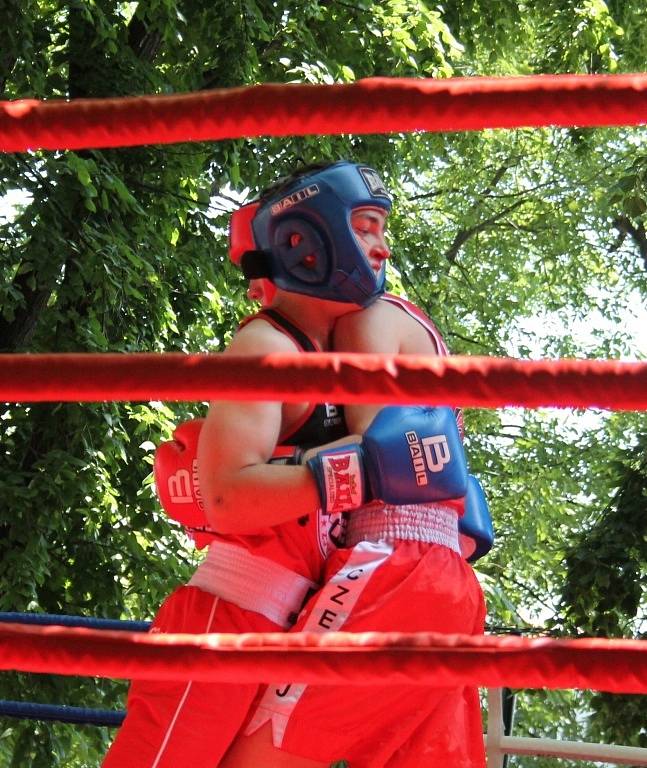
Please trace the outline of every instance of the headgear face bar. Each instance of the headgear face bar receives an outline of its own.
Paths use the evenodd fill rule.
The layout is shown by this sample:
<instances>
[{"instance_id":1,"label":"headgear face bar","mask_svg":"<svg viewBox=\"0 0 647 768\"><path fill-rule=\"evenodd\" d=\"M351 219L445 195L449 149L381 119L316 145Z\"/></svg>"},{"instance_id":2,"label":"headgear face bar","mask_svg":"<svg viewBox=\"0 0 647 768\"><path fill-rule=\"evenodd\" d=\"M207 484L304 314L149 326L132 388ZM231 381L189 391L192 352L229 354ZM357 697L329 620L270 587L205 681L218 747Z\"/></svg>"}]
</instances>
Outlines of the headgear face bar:
<instances>
[{"instance_id":1,"label":"headgear face bar","mask_svg":"<svg viewBox=\"0 0 647 768\"><path fill-rule=\"evenodd\" d=\"M385 291L385 267L376 275L365 255L351 227L351 211L361 207L376 207L390 213L392 201L378 174L367 166L341 161L323 169L307 173L263 200L246 205L232 215L230 229L230 259L241 267L247 278L266 277L283 290L325 299L367 306Z\"/></svg>"}]
</instances>

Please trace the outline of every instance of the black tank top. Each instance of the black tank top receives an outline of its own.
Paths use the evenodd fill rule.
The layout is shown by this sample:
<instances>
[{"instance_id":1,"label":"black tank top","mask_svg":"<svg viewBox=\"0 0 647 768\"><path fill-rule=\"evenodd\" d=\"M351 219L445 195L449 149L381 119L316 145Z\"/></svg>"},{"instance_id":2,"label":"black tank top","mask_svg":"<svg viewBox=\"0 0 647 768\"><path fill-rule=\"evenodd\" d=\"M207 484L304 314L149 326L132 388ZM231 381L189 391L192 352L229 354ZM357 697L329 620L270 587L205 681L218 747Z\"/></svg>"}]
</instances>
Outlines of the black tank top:
<instances>
[{"instance_id":1,"label":"black tank top","mask_svg":"<svg viewBox=\"0 0 647 768\"><path fill-rule=\"evenodd\" d=\"M298 446L305 450L309 448L327 443L346 436L348 432L345 419L343 405L323 404L311 404L304 414L301 420L294 425L289 432L281 435L279 441L280 445ZM319 351L316 345L308 335L277 310L272 308L268 308L261 311L248 320L260 317L265 319L292 339L299 349L305 352L314 352Z\"/></svg>"}]
</instances>

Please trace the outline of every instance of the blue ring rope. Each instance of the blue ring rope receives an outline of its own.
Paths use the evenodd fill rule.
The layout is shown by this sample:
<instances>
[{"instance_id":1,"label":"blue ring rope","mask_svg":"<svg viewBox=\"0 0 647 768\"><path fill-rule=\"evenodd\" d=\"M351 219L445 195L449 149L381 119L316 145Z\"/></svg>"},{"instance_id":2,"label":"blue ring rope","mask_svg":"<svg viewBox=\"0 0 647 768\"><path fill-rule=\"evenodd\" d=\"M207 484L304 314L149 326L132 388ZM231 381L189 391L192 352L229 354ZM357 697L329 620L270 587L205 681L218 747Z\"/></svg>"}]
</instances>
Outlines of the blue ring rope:
<instances>
[{"instance_id":1,"label":"blue ring rope","mask_svg":"<svg viewBox=\"0 0 647 768\"><path fill-rule=\"evenodd\" d=\"M0 716L31 720L48 721L53 721L71 724L86 724L102 726L119 727L125 718L125 710L107 710L61 705L57 705L23 702L4 700L0 700Z\"/></svg>"},{"instance_id":2,"label":"blue ring rope","mask_svg":"<svg viewBox=\"0 0 647 768\"><path fill-rule=\"evenodd\" d=\"M79 616L60 615L41 613L0 612L0 622L9 623L18 623L38 625L58 625L76 627L84 627L100 629L144 632L149 629L151 622L145 621L108 619Z\"/></svg>"}]
</instances>

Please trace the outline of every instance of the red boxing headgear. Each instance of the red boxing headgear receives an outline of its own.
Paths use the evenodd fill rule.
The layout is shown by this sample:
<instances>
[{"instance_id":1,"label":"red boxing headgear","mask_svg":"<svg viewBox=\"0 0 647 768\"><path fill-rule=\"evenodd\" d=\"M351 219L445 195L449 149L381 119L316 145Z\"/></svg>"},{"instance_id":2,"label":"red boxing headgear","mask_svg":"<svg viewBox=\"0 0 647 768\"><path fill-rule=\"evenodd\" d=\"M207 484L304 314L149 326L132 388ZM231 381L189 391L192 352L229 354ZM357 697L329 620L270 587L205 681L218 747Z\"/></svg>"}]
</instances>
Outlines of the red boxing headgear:
<instances>
[{"instance_id":1,"label":"red boxing headgear","mask_svg":"<svg viewBox=\"0 0 647 768\"><path fill-rule=\"evenodd\" d=\"M229 255L231 260L236 266L240 266L242 255L246 252L256 250L256 245L254 239L252 227L252 222L260 206L260 202L253 202L242 207L233 212L230 219L229 240Z\"/></svg>"}]
</instances>

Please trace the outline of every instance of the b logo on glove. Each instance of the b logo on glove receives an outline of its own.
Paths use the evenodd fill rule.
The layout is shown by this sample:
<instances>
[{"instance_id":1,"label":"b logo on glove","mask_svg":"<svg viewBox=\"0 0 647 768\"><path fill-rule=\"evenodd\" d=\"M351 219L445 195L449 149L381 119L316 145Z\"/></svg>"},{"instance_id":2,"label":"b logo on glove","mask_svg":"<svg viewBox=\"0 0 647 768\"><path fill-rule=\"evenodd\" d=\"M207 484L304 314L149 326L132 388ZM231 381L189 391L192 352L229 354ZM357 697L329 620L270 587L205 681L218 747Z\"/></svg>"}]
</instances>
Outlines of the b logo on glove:
<instances>
[{"instance_id":1,"label":"b logo on glove","mask_svg":"<svg viewBox=\"0 0 647 768\"><path fill-rule=\"evenodd\" d=\"M192 461L192 476L187 469L181 469L169 477L167 482L168 492L172 503L177 504L184 504L197 503L201 510L203 507L199 485L197 481L197 458Z\"/></svg>"},{"instance_id":2,"label":"b logo on glove","mask_svg":"<svg viewBox=\"0 0 647 768\"><path fill-rule=\"evenodd\" d=\"M446 435L444 434L423 438L421 443L416 431L409 431L405 433L409 447L417 485L422 486L429 484L425 467L432 472L440 472L451 459L451 455Z\"/></svg>"}]
</instances>

